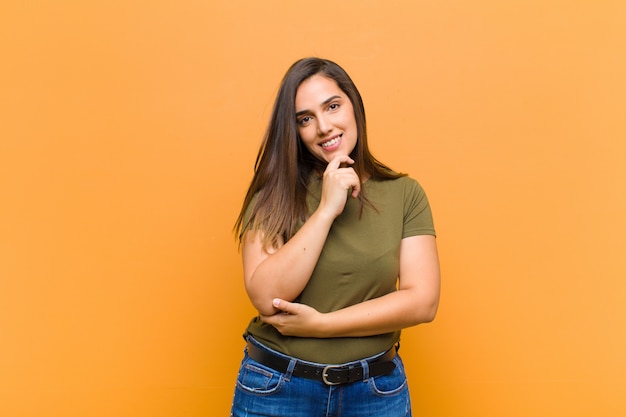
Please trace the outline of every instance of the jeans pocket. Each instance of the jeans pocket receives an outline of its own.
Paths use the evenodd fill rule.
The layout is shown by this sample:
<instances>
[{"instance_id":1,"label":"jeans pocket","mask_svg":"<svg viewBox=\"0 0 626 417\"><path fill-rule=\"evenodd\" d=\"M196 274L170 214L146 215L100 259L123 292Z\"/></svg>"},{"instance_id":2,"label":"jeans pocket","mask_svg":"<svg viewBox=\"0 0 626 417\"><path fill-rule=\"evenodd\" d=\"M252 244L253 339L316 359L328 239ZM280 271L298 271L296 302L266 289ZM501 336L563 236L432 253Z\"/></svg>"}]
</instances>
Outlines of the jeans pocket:
<instances>
[{"instance_id":1,"label":"jeans pocket","mask_svg":"<svg viewBox=\"0 0 626 417\"><path fill-rule=\"evenodd\" d=\"M237 380L237 386L247 392L262 395L268 395L278 392L284 381L282 374L264 366L256 363L253 359L247 358L242 364Z\"/></svg>"},{"instance_id":2,"label":"jeans pocket","mask_svg":"<svg viewBox=\"0 0 626 417\"><path fill-rule=\"evenodd\" d=\"M375 394L385 396L396 395L406 389L407 389L407 380L402 361L398 355L393 360L396 366L396 368L389 374L370 378L369 382L370 388Z\"/></svg>"}]
</instances>

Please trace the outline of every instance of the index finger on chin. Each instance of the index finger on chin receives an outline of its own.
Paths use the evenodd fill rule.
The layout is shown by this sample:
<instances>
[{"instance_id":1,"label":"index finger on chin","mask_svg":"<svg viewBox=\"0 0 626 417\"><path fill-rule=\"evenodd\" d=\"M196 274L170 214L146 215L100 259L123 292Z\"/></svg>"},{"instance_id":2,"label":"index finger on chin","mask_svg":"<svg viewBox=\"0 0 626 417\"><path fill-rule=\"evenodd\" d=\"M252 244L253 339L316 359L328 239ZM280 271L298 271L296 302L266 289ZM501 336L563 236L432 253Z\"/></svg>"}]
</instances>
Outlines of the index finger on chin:
<instances>
[{"instance_id":1,"label":"index finger on chin","mask_svg":"<svg viewBox=\"0 0 626 417\"><path fill-rule=\"evenodd\" d=\"M341 167L341 165L346 163L351 164L354 162L349 156L345 155L339 155L335 157L327 164L326 171L333 170L335 170Z\"/></svg>"}]
</instances>

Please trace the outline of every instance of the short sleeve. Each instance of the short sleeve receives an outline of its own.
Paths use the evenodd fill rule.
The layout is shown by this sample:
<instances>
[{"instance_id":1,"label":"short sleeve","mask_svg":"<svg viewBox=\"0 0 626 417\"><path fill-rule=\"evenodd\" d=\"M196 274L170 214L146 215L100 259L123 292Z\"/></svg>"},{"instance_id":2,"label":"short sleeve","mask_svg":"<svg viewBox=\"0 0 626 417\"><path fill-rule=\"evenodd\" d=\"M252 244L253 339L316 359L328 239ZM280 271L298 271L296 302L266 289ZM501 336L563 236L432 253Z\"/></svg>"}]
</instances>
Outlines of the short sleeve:
<instances>
[{"instance_id":1,"label":"short sleeve","mask_svg":"<svg viewBox=\"0 0 626 417\"><path fill-rule=\"evenodd\" d=\"M406 184L404 190L404 216L402 238L419 235L431 235L436 236L431 208L426 194L420 184L412 178L406 178Z\"/></svg>"}]
</instances>

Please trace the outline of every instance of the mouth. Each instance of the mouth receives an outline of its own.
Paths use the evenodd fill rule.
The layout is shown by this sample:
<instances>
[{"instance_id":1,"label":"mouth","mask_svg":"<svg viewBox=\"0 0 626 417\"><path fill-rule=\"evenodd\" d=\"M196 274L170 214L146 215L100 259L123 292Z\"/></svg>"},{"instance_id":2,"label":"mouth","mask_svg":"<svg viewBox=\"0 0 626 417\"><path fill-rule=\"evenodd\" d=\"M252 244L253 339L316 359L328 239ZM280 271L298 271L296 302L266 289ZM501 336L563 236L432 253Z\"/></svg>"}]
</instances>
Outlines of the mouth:
<instances>
[{"instance_id":1,"label":"mouth","mask_svg":"<svg viewBox=\"0 0 626 417\"><path fill-rule=\"evenodd\" d=\"M334 150L341 142L342 134L340 134L321 143L320 145L323 149L328 150Z\"/></svg>"}]
</instances>

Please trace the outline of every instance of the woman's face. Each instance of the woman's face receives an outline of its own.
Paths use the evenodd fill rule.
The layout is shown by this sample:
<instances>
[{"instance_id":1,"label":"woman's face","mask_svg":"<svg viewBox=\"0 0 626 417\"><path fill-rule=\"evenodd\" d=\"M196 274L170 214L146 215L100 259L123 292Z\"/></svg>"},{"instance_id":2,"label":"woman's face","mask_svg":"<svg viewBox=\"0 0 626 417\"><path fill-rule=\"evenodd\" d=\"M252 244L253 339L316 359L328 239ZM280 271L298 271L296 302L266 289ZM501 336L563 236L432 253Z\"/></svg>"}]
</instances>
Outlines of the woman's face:
<instances>
[{"instance_id":1,"label":"woman's face","mask_svg":"<svg viewBox=\"0 0 626 417\"><path fill-rule=\"evenodd\" d=\"M297 90L295 100L296 120L300 136L304 144L313 155L323 161L330 162L335 155L349 155L356 145L358 132L352 103L348 97L338 86L335 81L322 75L314 75L301 83Z\"/></svg>"}]
</instances>

